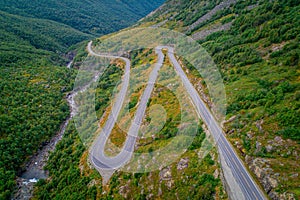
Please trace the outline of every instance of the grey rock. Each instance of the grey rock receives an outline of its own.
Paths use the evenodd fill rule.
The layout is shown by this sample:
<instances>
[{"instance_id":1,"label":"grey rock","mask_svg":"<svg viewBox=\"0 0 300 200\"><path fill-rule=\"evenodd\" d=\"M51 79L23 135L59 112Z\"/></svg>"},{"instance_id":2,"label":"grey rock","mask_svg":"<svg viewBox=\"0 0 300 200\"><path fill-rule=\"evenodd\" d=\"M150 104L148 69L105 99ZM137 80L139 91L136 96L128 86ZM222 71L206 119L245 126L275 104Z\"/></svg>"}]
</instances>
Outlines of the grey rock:
<instances>
[{"instance_id":1,"label":"grey rock","mask_svg":"<svg viewBox=\"0 0 300 200\"><path fill-rule=\"evenodd\" d=\"M274 176L279 177L280 177L280 173L275 173Z\"/></svg>"},{"instance_id":2,"label":"grey rock","mask_svg":"<svg viewBox=\"0 0 300 200\"><path fill-rule=\"evenodd\" d=\"M292 174L290 177L292 178L296 178L300 175L297 173Z\"/></svg>"},{"instance_id":3,"label":"grey rock","mask_svg":"<svg viewBox=\"0 0 300 200\"><path fill-rule=\"evenodd\" d=\"M158 190L158 196L161 196L162 194L162 192L161 185Z\"/></svg>"},{"instance_id":4,"label":"grey rock","mask_svg":"<svg viewBox=\"0 0 300 200\"><path fill-rule=\"evenodd\" d=\"M247 155L245 156L245 160L248 165L252 164L253 158L251 156Z\"/></svg>"},{"instance_id":5,"label":"grey rock","mask_svg":"<svg viewBox=\"0 0 300 200\"><path fill-rule=\"evenodd\" d=\"M282 144L283 140L280 136L276 136L274 139L276 143L281 144Z\"/></svg>"},{"instance_id":6,"label":"grey rock","mask_svg":"<svg viewBox=\"0 0 300 200\"><path fill-rule=\"evenodd\" d=\"M128 189L129 189L127 185L123 186L122 185L119 189L119 193L126 199L128 197L127 194Z\"/></svg>"},{"instance_id":7,"label":"grey rock","mask_svg":"<svg viewBox=\"0 0 300 200\"><path fill-rule=\"evenodd\" d=\"M262 126L264 122L263 118L262 120L258 121L255 123L257 128L258 128L259 132L263 132L263 130Z\"/></svg>"},{"instance_id":8,"label":"grey rock","mask_svg":"<svg viewBox=\"0 0 300 200\"><path fill-rule=\"evenodd\" d=\"M262 144L261 143L257 141L256 143L256 147L255 154L256 154L261 151L262 147Z\"/></svg>"},{"instance_id":9,"label":"grey rock","mask_svg":"<svg viewBox=\"0 0 300 200\"><path fill-rule=\"evenodd\" d=\"M295 195L290 193L284 192L286 193L281 194L279 198L281 200L296 200L295 196L293 196Z\"/></svg>"},{"instance_id":10,"label":"grey rock","mask_svg":"<svg viewBox=\"0 0 300 200\"><path fill-rule=\"evenodd\" d=\"M248 132L247 135L248 138L251 139L253 138L253 133L252 132Z\"/></svg>"},{"instance_id":11,"label":"grey rock","mask_svg":"<svg viewBox=\"0 0 300 200\"><path fill-rule=\"evenodd\" d=\"M275 179L271 177L268 177L267 180L270 185L272 188L273 189L277 187L278 187L278 181Z\"/></svg>"},{"instance_id":12,"label":"grey rock","mask_svg":"<svg viewBox=\"0 0 300 200\"><path fill-rule=\"evenodd\" d=\"M161 170L159 174L160 180L171 180L172 176L170 167L166 167L168 168L164 168L162 171Z\"/></svg>"},{"instance_id":13,"label":"grey rock","mask_svg":"<svg viewBox=\"0 0 300 200\"><path fill-rule=\"evenodd\" d=\"M273 169L269 168L269 164L268 160L260 158L256 158L254 159L249 156L246 156L246 161L250 168L250 169L256 176L262 185L265 191L269 196L272 199L276 199L281 200L281 199L278 193L275 192L275 190L278 186L278 181L276 178L278 177L279 179L280 175L281 174L277 174L273 175ZM258 143L257 146L260 146Z\"/></svg>"},{"instance_id":14,"label":"grey rock","mask_svg":"<svg viewBox=\"0 0 300 200\"><path fill-rule=\"evenodd\" d=\"M177 170L182 170L188 167L189 159L187 158L182 158L177 165Z\"/></svg>"},{"instance_id":15,"label":"grey rock","mask_svg":"<svg viewBox=\"0 0 300 200\"><path fill-rule=\"evenodd\" d=\"M147 195L146 199L149 200L154 198L154 194L150 193L151 194Z\"/></svg>"},{"instance_id":16,"label":"grey rock","mask_svg":"<svg viewBox=\"0 0 300 200\"><path fill-rule=\"evenodd\" d=\"M275 200L280 200L279 197L278 193L274 192L275 191L270 191L268 195L269 195L270 199Z\"/></svg>"},{"instance_id":17,"label":"grey rock","mask_svg":"<svg viewBox=\"0 0 300 200\"><path fill-rule=\"evenodd\" d=\"M266 147L267 152L269 153L273 151L273 147L274 146L268 145Z\"/></svg>"}]
</instances>

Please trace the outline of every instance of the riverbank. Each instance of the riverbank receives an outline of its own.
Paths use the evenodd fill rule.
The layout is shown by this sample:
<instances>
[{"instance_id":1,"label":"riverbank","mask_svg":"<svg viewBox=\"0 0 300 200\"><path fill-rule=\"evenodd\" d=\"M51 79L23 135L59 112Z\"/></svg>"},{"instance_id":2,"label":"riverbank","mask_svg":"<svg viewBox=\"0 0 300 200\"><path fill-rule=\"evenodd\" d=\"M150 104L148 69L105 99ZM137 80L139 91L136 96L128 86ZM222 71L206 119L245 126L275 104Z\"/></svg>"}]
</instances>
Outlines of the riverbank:
<instances>
[{"instance_id":1,"label":"riverbank","mask_svg":"<svg viewBox=\"0 0 300 200\"><path fill-rule=\"evenodd\" d=\"M66 129L70 121L73 116L73 112L74 108L73 99L77 93L72 93L68 95L67 100L69 104L71 111L71 115L65 121L61 126L59 132L34 155L30 159L26 166L24 172L16 179L17 183L17 188L15 193L12 199L15 200L28 200L32 197L33 193L34 185L41 179L48 179L48 171L44 169L46 165L50 155L55 149L58 142L62 139Z\"/></svg>"}]
</instances>

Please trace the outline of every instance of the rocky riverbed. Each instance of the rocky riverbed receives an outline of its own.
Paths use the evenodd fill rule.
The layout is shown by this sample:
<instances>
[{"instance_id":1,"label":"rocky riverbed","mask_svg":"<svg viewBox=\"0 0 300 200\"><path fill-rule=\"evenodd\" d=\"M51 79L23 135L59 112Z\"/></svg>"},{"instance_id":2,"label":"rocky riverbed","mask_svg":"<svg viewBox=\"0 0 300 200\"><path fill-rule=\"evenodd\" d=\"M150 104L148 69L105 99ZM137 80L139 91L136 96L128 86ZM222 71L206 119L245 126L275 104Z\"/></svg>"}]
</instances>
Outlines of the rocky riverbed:
<instances>
[{"instance_id":1,"label":"rocky riverbed","mask_svg":"<svg viewBox=\"0 0 300 200\"><path fill-rule=\"evenodd\" d=\"M48 171L44 170L45 165L46 165L49 158L51 152L54 151L57 144L62 138L65 132L66 128L74 114L75 106L73 98L78 93L72 93L67 96L67 99L71 109L71 115L61 126L60 130L55 137L54 137L47 143L43 145L42 149L37 152L36 154L31 157L29 161L26 165L24 172L17 178L17 188L15 193L12 199L17 200L29 200L32 196L34 186L39 179L48 179Z\"/></svg>"},{"instance_id":2,"label":"rocky riverbed","mask_svg":"<svg viewBox=\"0 0 300 200\"><path fill-rule=\"evenodd\" d=\"M15 193L12 199L15 200L27 200L31 198L33 194L34 185L41 179L47 179L49 175L48 176L48 171L44 169L46 165L50 155L55 149L58 142L62 139L66 129L71 119L76 115L77 111L77 107L74 99L77 94L84 91L88 88L91 83L97 81L99 77L99 73L95 73L94 78L91 82L76 90L66 95L66 99L69 105L70 109L70 116L64 121L59 130L57 134L48 142L43 144L41 149L37 153L31 157L25 167L25 169L17 179L17 188Z\"/></svg>"},{"instance_id":3,"label":"rocky riverbed","mask_svg":"<svg viewBox=\"0 0 300 200\"><path fill-rule=\"evenodd\" d=\"M75 102L75 96L79 93L86 91L90 86L90 85L98 80L101 72L94 72L93 79L85 84L77 88L73 91L66 95L66 99L69 105L70 109L70 116L64 121L59 130L57 134L47 143L43 144L43 147L36 154L31 157L26 165L25 169L17 179L17 188L15 193L12 199L15 200L27 200L31 198L33 194L34 185L36 184L38 180L43 179L48 179L48 171L44 170L50 155L52 151L54 151L58 142L62 139L66 129L70 121L76 114L78 110L78 107Z\"/></svg>"}]
</instances>

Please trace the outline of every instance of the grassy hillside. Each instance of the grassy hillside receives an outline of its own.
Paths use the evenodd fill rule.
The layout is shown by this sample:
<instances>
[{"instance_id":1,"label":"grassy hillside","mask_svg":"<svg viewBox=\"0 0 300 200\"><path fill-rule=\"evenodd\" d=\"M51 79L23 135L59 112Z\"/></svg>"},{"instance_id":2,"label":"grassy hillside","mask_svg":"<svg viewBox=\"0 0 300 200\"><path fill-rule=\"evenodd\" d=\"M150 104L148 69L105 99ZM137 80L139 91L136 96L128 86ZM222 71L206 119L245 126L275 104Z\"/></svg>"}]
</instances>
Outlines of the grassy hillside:
<instances>
[{"instance_id":1,"label":"grassy hillside","mask_svg":"<svg viewBox=\"0 0 300 200\"><path fill-rule=\"evenodd\" d=\"M169 0L163 7L139 23L140 26L157 26L177 30L194 38L211 54L221 73L226 89L228 105L224 129L229 139L257 181L265 190L271 199L280 199L300 198L299 158L300 112L299 96L300 84L299 75L300 71L299 46L300 34L299 1L290 0L276 1L271 2L267 0L255 1L250 0L242 1L229 0L222 4L218 1L203 1ZM194 144L183 157L190 160L189 166L184 173L189 177L197 177L187 183L177 178L182 176L181 172L176 171L173 164L168 168L171 172L174 185L170 184L166 180L160 179L158 172L132 175L122 173L118 173L114 175L108 187L102 187L100 177L86 165L87 151L81 150L81 154L73 153L76 169L66 163L66 169L60 172L52 171L52 180L41 183L36 194L40 199L45 193L52 198L68 193L74 187L74 183L58 181L72 175L79 182L86 192L82 195L87 196L92 195L108 199L114 198L163 198L183 194L182 198L194 198L211 199L213 194L220 195L220 198L226 198L218 188L220 184L217 179L213 179L211 169L216 169L216 164L208 158L207 163L197 161L193 154L200 145ZM138 151L152 151L168 140L176 127L171 118L171 122L166 125L157 141L141 141ZM50 169L56 169L54 165L61 159L64 160L64 152L70 151L66 146L55 153L49 164ZM121 145L124 140L124 133L115 127L111 141L117 145ZM195 85L203 84L201 77L188 65L188 76ZM155 93L152 99L154 103L163 103L165 96L170 99L167 92L161 91L160 98L155 98ZM136 105L136 100L141 93L137 91L132 97L129 107L134 110ZM143 66L141 53L136 53L133 62ZM195 142L203 141L203 135L199 134ZM199 176L195 176L194 172L198 171L205 172ZM203 189L199 184L207 185Z\"/></svg>"},{"instance_id":2,"label":"grassy hillside","mask_svg":"<svg viewBox=\"0 0 300 200\"><path fill-rule=\"evenodd\" d=\"M227 199L227 196L222 185L216 151L214 149L202 159L199 159L201 153L199 149L205 137L205 133L201 126L199 126L195 139L187 151L171 165L151 172L143 173L129 173L118 171L112 177L107 185L103 185L101 175L89 166L88 161L89 150L82 143L75 128L73 121L69 126L66 134L56 150L51 156L47 168L50 173L51 179L38 181L37 188L34 199L177 199L214 199L214 195L217 199ZM138 141L138 145L137 152L151 152L164 147L175 137L179 127L179 120L181 114L176 96L168 88L157 85L149 103L147 111L147 115L142 124L147 126L152 116L149 110L150 106L161 105L166 109L167 118L167 122L161 130L157 134L154 129L152 132L156 133L156 138L147 137ZM156 59L154 51L150 49L132 52L133 59L132 76L140 75L135 89L131 88L129 96L130 100L127 105L130 112L130 116L134 114L137 108L137 101L145 87L140 87L147 79L152 69ZM109 112L114 88L121 78L122 74L123 64L119 62L114 62L103 75L96 91L96 109L99 119L105 113ZM109 141L117 146L121 146L127 134L121 131L128 128L124 122L128 116L125 112L125 117L121 119L115 127ZM163 73L172 69L167 59L162 69ZM115 151L108 145L105 149L109 156ZM100 122L103 126L106 116ZM161 84L165 81L161 76ZM87 95L92 91L86 91ZM86 115L83 110L81 114ZM150 130L147 135L151 134ZM157 128L152 126L153 129Z\"/></svg>"},{"instance_id":3,"label":"grassy hillside","mask_svg":"<svg viewBox=\"0 0 300 200\"><path fill-rule=\"evenodd\" d=\"M140 26L154 26L163 27L179 31L192 37L200 43L212 56L222 75L226 89L228 105L224 129L229 139L249 168L271 199L277 199L300 198L299 156L300 114L300 82L299 78L300 68L300 56L299 45L300 35L299 0L262 0L258 1L250 0L229 0L222 4L218 1L176 0L168 0L164 6L156 12L139 23ZM215 196L220 199L226 198L218 175L213 174L219 169L215 153L210 154L203 161L198 160L197 150L204 138L203 130L199 129L195 142L182 158L189 161L188 167L181 171L177 169L177 165L181 160L167 168L152 173L138 174L115 173L108 187L102 187L101 178L95 170L91 170L87 163L88 150L83 147L72 122L63 140L51 157L47 167L50 171L51 179L39 181L35 199L71 199L94 198L113 199L130 198L134 199L179 197L184 198L211 199ZM92 12L84 12L84 17L75 14L71 8L69 13L60 12L60 7L64 7L68 2L64 1L59 4L52 2L51 6L57 10L57 15L46 17L49 10L36 10L47 2L19 5L19 1L10 7L10 13L16 13L22 6L27 8L21 15L28 17L40 17L62 22L89 34L106 33L100 28L94 28L94 24L100 23L99 18L88 20L93 16L97 16L95 10L102 7L91 6ZM116 66L112 65L110 69L106 72L105 77L109 82L101 82L97 90L97 113L100 117L108 108L114 84L118 82L121 76L120 71ZM137 150L150 152L170 139L176 127L175 119L170 118L170 122L164 128L159 138L153 142L145 141ZM2 162L0 172L6 182L2 182L3 197L11 191L15 169L6 168L8 164ZM171 98L167 92L162 90L152 97L154 103L162 103L166 100L162 97ZM202 78L195 74L191 66L186 66L191 71L187 75L196 86L202 83ZM134 63L144 66L143 61L144 56L139 51L133 59ZM99 5L94 1L83 1L75 5L81 9L88 5ZM71 22L67 19L69 15L75 15L74 19L82 18L82 22L90 22L92 24ZM133 95L133 100L129 106L135 110L138 93ZM117 144L125 139L119 136L110 139ZM4 75L17 80L21 79L20 74L14 76ZM122 11L127 1L119 1L123 7L115 10ZM8 116L6 107L2 106L3 116ZM9 97L13 95L7 92L3 96ZM175 112L169 104L169 112ZM5 144L7 134L2 135ZM119 24L122 19L113 19ZM11 155L3 151L3 156ZM9 10L4 4L1 8ZM56 112L63 112L63 108ZM172 177L167 177L170 172Z\"/></svg>"},{"instance_id":4,"label":"grassy hillside","mask_svg":"<svg viewBox=\"0 0 300 200\"><path fill-rule=\"evenodd\" d=\"M163 8L139 24L146 26L159 24L159 26L176 30L187 34L196 40L211 54L221 73L226 87L228 105L227 110L227 121L224 128L229 139L235 147L271 198L279 197L285 199L290 195L299 198L300 194L299 186L300 182L299 174L300 124L300 109L299 98L300 82L299 78L300 68L300 28L299 1L290 0L278 1L224 1L229 3L225 6L217 6L219 1L199 1L170 0ZM201 79L189 73L192 81L196 77L195 85L201 83ZM176 5L171 7L167 4Z\"/></svg>"},{"instance_id":5,"label":"grassy hillside","mask_svg":"<svg viewBox=\"0 0 300 200\"><path fill-rule=\"evenodd\" d=\"M72 45L92 37L68 26L51 21L18 16L10 14L0 11L0 92L1 96L0 105L0 121L1 125L0 132L0 199L9 199L11 194L15 187L15 178L20 172L29 156L37 152L43 142L49 141L59 129L61 124L69 114L69 107L64 99L66 91L72 90L72 82L75 78L75 72L64 67L57 67L57 65L65 65L66 61L61 55Z\"/></svg>"}]
</instances>

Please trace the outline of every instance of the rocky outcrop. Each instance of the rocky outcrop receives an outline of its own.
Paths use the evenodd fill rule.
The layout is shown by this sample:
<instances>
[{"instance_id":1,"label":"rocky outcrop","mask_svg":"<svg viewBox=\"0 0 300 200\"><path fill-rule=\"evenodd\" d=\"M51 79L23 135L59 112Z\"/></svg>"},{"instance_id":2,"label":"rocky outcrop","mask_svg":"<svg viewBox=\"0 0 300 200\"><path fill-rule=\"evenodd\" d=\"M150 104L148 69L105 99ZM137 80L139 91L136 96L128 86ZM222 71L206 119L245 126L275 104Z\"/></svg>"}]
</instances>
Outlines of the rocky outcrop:
<instances>
[{"instance_id":1,"label":"rocky outcrop","mask_svg":"<svg viewBox=\"0 0 300 200\"><path fill-rule=\"evenodd\" d=\"M257 154L262 150L262 144L260 142L256 141L256 145L255 146L256 148L254 153Z\"/></svg>"},{"instance_id":2,"label":"rocky outcrop","mask_svg":"<svg viewBox=\"0 0 300 200\"><path fill-rule=\"evenodd\" d=\"M219 178L219 176L220 174L218 169L216 169L213 175L215 179Z\"/></svg>"},{"instance_id":3,"label":"rocky outcrop","mask_svg":"<svg viewBox=\"0 0 300 200\"><path fill-rule=\"evenodd\" d=\"M190 31L194 29L200 24L212 18L218 11L222 10L231 6L231 5L236 3L236 0L227 0L222 2L214 8L209 12L200 18L194 23L190 26L188 28L189 32Z\"/></svg>"},{"instance_id":4,"label":"rocky outcrop","mask_svg":"<svg viewBox=\"0 0 300 200\"><path fill-rule=\"evenodd\" d=\"M256 176L259 180L263 187L265 191L269 194L272 190L278 186L277 180L274 178L270 177L271 174L268 172L272 172L273 170L269 168L266 167L266 164L269 162L265 159L261 158L253 158L249 156L246 156L246 163L249 165L250 169Z\"/></svg>"},{"instance_id":5,"label":"rocky outcrop","mask_svg":"<svg viewBox=\"0 0 300 200\"><path fill-rule=\"evenodd\" d=\"M278 186L278 182L277 177L281 176L278 174L274 174L272 169L270 167L269 163L267 159L259 158L254 158L247 155L245 158L246 162L248 165L250 169L256 176L260 182L263 187L263 188L270 198L276 200L284 200L288 199L290 200L294 200L295 198L293 194L287 193L279 194L275 191Z\"/></svg>"},{"instance_id":6,"label":"rocky outcrop","mask_svg":"<svg viewBox=\"0 0 300 200\"><path fill-rule=\"evenodd\" d=\"M182 158L177 165L177 170L182 170L188 167L189 159L187 158Z\"/></svg>"},{"instance_id":7,"label":"rocky outcrop","mask_svg":"<svg viewBox=\"0 0 300 200\"><path fill-rule=\"evenodd\" d=\"M170 190L174 184L175 182L172 178L171 167L169 167L171 166L167 167L160 171L159 175L160 181L160 183L164 183L167 187Z\"/></svg>"},{"instance_id":8,"label":"rocky outcrop","mask_svg":"<svg viewBox=\"0 0 300 200\"><path fill-rule=\"evenodd\" d=\"M270 192L269 197L273 200L296 200L295 196L293 194L285 192L286 193L280 194L279 194L275 192Z\"/></svg>"},{"instance_id":9,"label":"rocky outcrop","mask_svg":"<svg viewBox=\"0 0 300 200\"><path fill-rule=\"evenodd\" d=\"M205 38L213 33L221 31L231 30L230 29L232 26L232 22L228 22L230 23L222 24L218 24L214 26L207 29L202 30L202 31L197 32L192 35L192 38L195 40L200 40L205 39Z\"/></svg>"},{"instance_id":10,"label":"rocky outcrop","mask_svg":"<svg viewBox=\"0 0 300 200\"><path fill-rule=\"evenodd\" d=\"M259 131L259 132L263 133L263 131L264 131L262 126L264 122L263 118L262 120L260 120L255 123L257 128Z\"/></svg>"},{"instance_id":11,"label":"rocky outcrop","mask_svg":"<svg viewBox=\"0 0 300 200\"><path fill-rule=\"evenodd\" d=\"M169 181L167 180L171 180L172 176L170 167L166 167L168 168L164 168L164 169L160 171L159 176L161 181L164 180Z\"/></svg>"},{"instance_id":12,"label":"rocky outcrop","mask_svg":"<svg viewBox=\"0 0 300 200\"><path fill-rule=\"evenodd\" d=\"M126 185L120 187L119 189L119 193L126 199L128 198L128 195L129 187L126 183Z\"/></svg>"},{"instance_id":13,"label":"rocky outcrop","mask_svg":"<svg viewBox=\"0 0 300 200\"><path fill-rule=\"evenodd\" d=\"M32 196L34 186L36 182L35 181L31 181L21 178L17 178L17 189L15 194L14 195L13 199L24 200L29 200Z\"/></svg>"}]
</instances>

